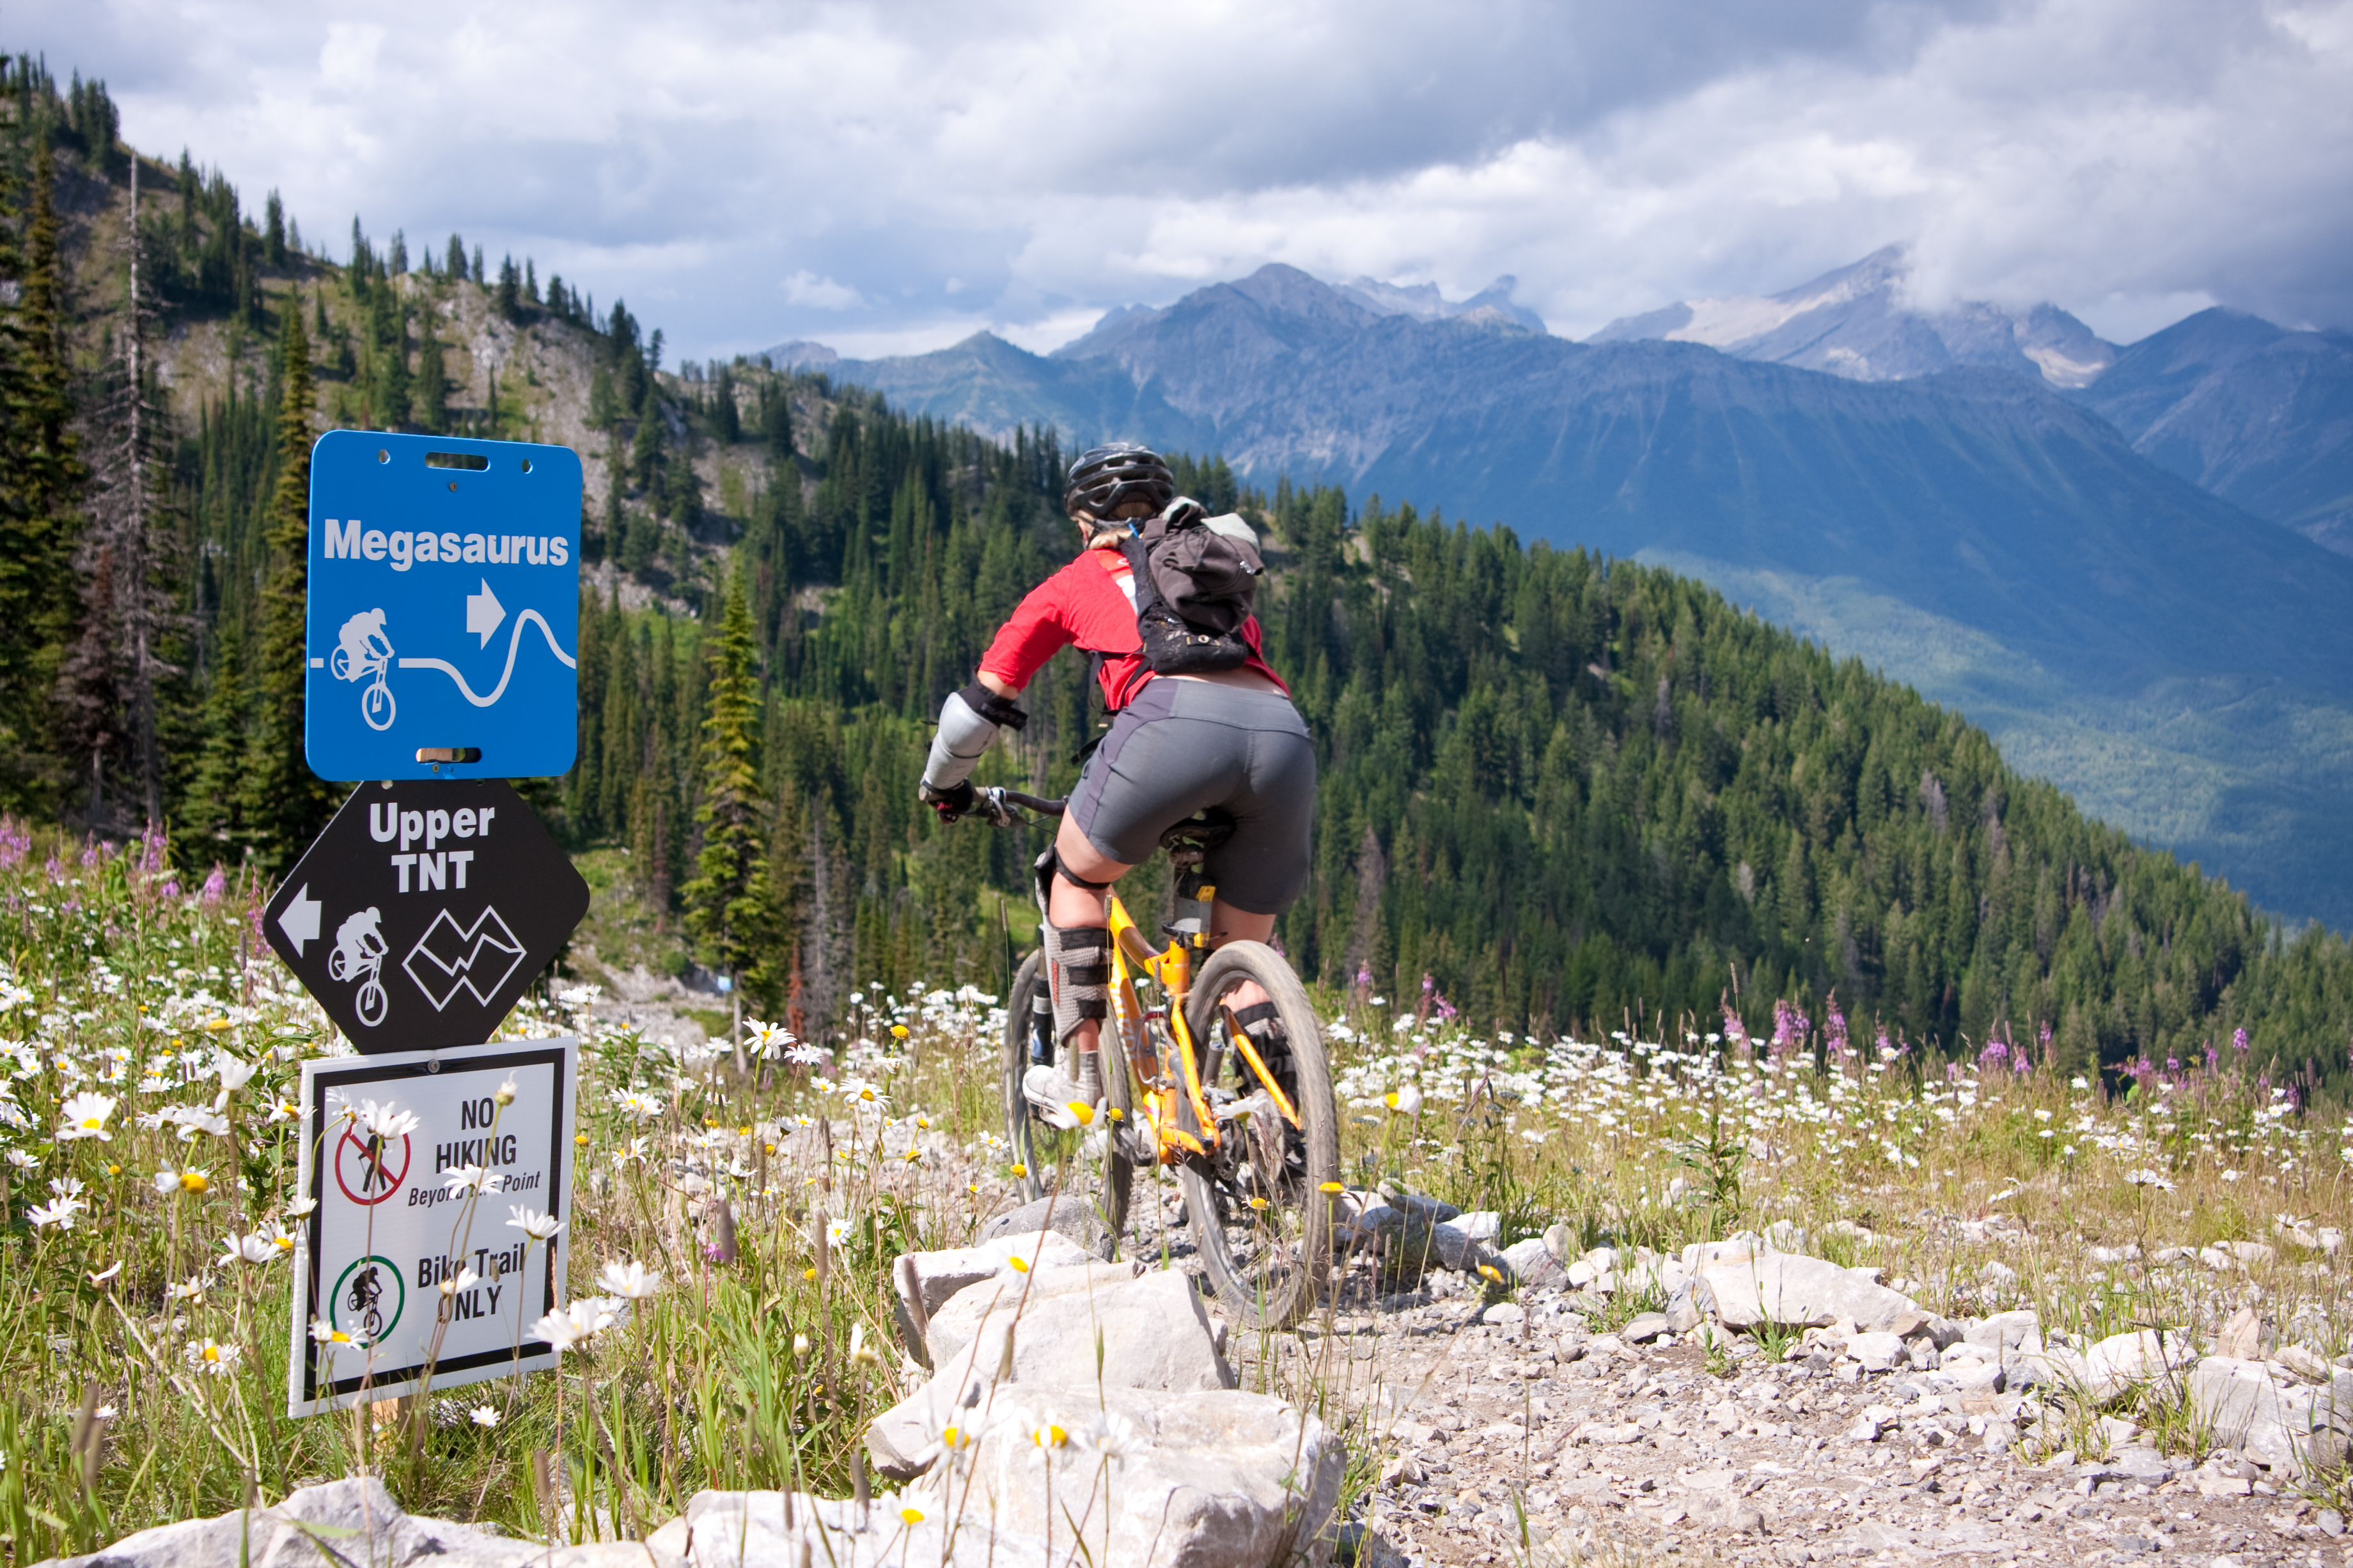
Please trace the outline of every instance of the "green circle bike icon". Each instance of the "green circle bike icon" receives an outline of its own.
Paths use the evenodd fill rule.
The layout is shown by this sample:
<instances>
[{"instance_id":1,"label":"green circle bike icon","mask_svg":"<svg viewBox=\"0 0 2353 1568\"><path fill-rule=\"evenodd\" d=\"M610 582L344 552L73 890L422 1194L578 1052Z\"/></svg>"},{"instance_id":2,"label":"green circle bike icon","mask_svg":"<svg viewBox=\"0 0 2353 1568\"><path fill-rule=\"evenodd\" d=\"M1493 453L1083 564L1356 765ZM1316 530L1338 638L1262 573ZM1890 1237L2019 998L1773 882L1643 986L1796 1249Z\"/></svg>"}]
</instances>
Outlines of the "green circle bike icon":
<instances>
[{"instance_id":1,"label":"green circle bike icon","mask_svg":"<svg viewBox=\"0 0 2353 1568\"><path fill-rule=\"evenodd\" d=\"M406 1285L400 1270L388 1258L372 1256L361 1258L347 1268L337 1281L328 1310L332 1325L371 1345L379 1344L396 1328L406 1307Z\"/></svg>"}]
</instances>

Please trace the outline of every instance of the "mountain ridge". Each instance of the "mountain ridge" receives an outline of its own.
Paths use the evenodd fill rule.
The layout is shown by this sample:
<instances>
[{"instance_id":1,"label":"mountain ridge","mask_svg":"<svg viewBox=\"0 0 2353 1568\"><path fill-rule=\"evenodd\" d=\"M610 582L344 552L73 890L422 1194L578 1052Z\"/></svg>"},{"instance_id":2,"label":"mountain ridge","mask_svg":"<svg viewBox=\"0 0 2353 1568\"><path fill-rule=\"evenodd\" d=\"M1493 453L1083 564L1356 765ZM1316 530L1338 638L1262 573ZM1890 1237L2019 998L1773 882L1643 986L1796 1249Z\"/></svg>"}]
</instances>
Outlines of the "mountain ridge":
<instances>
[{"instance_id":1,"label":"mountain ridge","mask_svg":"<svg viewBox=\"0 0 2353 1568\"><path fill-rule=\"evenodd\" d=\"M1791 289L1769 296L1734 296L1683 301L1611 321L1586 341L1596 343L1658 339L1704 343L1737 357L1788 364L1863 381L1902 380L1969 364L2009 370L2070 390L2091 384L2104 374L2118 352L2072 314L2046 301L2016 312L1985 301L1958 301L1940 310L1921 310L1912 302L1913 251L1900 242Z\"/></svg>"},{"instance_id":2,"label":"mountain ridge","mask_svg":"<svg viewBox=\"0 0 2353 1568\"><path fill-rule=\"evenodd\" d=\"M1224 457L1245 479L1327 481L1482 523L1500 520L1534 540L1697 563L1727 576L1793 573L1813 584L1855 584L1818 602L1861 619L1813 626L1834 650L1885 646L1873 629L1901 605L2008 651L1966 670L1892 651L1888 672L2009 733L2033 729L2037 757L2096 813L2223 871L2275 908L2353 924L2353 788L2284 779L2250 763L2258 750L2284 744L2316 779L2342 770L2335 716L2353 710L2353 565L2141 457L2095 409L2027 374L1968 365L1901 380L1866 381L1659 339L1579 344L1495 319L1383 316L1296 268L1273 267L1113 321L1048 356L982 334L932 355L834 364L836 378L881 390L901 406L996 433L1048 423L1082 440L1117 435ZM2211 806L2189 832L2139 773L2159 763L2200 779ZM2166 717L2184 702L2204 718L2186 729ZM2237 830L2242 820L2271 823L2257 846Z\"/></svg>"}]
</instances>

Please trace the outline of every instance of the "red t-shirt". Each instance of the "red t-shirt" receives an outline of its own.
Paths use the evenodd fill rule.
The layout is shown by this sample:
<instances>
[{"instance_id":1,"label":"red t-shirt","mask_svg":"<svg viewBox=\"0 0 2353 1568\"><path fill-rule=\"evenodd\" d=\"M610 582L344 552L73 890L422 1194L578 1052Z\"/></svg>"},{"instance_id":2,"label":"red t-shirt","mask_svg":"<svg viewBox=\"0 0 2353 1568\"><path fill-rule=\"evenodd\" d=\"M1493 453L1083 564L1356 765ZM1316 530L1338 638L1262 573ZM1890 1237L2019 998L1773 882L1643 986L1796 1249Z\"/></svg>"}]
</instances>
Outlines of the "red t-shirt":
<instances>
[{"instance_id":1,"label":"red t-shirt","mask_svg":"<svg viewBox=\"0 0 2353 1568\"><path fill-rule=\"evenodd\" d=\"M1057 651L1074 643L1082 650L1102 653L1101 684L1107 702L1113 710L1124 708L1154 675L1144 660L1132 592L1132 572L1124 555L1113 549L1088 549L1029 593L997 636L980 662L980 670L1021 689ZM1254 616L1245 621L1240 632L1251 652L1243 668L1262 674L1288 695L1288 688L1263 659L1261 629Z\"/></svg>"}]
</instances>

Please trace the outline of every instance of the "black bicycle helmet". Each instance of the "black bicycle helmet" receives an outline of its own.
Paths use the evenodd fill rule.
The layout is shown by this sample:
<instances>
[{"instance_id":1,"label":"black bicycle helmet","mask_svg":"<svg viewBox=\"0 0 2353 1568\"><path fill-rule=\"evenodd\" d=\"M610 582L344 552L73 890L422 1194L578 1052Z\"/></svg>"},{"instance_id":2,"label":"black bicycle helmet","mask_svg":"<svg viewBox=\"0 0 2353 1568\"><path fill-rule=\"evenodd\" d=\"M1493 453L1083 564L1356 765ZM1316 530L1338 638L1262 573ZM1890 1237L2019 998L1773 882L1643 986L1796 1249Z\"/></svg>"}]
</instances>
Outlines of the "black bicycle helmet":
<instances>
[{"instance_id":1,"label":"black bicycle helmet","mask_svg":"<svg viewBox=\"0 0 2353 1568\"><path fill-rule=\"evenodd\" d=\"M1158 454L1134 443L1113 443L1088 450L1070 466L1064 493L1065 511L1074 519L1082 511L1097 519L1110 520L1124 504L1138 500L1147 500L1155 513L1165 508L1176 493L1172 473Z\"/></svg>"}]
</instances>

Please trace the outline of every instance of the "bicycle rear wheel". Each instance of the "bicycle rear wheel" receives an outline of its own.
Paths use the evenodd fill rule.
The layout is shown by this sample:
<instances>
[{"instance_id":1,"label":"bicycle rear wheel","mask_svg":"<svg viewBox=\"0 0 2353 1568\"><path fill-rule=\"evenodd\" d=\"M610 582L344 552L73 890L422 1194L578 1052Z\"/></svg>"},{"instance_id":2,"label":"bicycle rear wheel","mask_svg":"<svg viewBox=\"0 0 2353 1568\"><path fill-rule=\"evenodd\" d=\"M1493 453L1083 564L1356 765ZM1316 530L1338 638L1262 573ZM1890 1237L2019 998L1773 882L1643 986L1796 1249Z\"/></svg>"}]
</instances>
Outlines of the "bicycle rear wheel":
<instances>
[{"instance_id":1,"label":"bicycle rear wheel","mask_svg":"<svg viewBox=\"0 0 2353 1568\"><path fill-rule=\"evenodd\" d=\"M1075 1131L1055 1128L1041 1118L1023 1092L1023 1079L1032 1063L1050 1062L1067 1076L1075 1077L1074 1053L1055 1040L1042 952L1033 952L1019 966L1008 999L1002 1050L1004 1113L1011 1160L1023 1173L1015 1178L1026 1202L1045 1196L1044 1169L1052 1163L1070 1174L1062 1182L1063 1193L1090 1203L1116 1242L1124 1231L1134 1169L1113 1127L1101 1124ZM1106 1102L1125 1120L1132 1116L1132 1091L1112 1029L1104 1028L1103 1061Z\"/></svg>"},{"instance_id":2,"label":"bicycle rear wheel","mask_svg":"<svg viewBox=\"0 0 2353 1568\"><path fill-rule=\"evenodd\" d=\"M1187 1209L1212 1290L1250 1328L1281 1329L1312 1312L1327 1287L1331 1269L1332 1196L1322 1189L1339 1173L1336 1110L1318 1021L1298 979L1280 955L1263 942L1233 942L1218 950L1199 971L1187 1001L1187 1019L1221 1142L1215 1154L1188 1158L1179 1170ZM1291 1050L1275 1080L1298 1114L1298 1127L1284 1119L1260 1078L1233 1047L1229 997L1236 988L1254 980L1275 1002ZM1188 1105L1180 1112L1187 1131L1199 1132Z\"/></svg>"}]
</instances>

